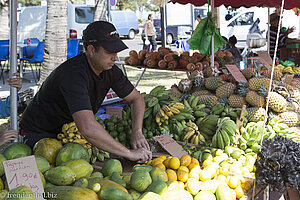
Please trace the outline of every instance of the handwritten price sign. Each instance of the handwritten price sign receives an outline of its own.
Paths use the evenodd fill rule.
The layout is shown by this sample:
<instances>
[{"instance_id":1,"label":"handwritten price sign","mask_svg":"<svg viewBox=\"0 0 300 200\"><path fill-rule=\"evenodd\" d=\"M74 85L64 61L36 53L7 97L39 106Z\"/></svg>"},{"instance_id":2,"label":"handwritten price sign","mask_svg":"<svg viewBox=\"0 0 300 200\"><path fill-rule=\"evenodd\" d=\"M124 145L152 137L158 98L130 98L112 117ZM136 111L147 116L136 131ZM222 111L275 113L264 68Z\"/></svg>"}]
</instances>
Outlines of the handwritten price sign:
<instances>
[{"instance_id":1,"label":"handwritten price sign","mask_svg":"<svg viewBox=\"0 0 300 200\"><path fill-rule=\"evenodd\" d=\"M173 156L180 158L184 155L187 155L188 153L173 139L170 135L166 134L164 135L154 137L155 140L169 153Z\"/></svg>"},{"instance_id":2,"label":"handwritten price sign","mask_svg":"<svg viewBox=\"0 0 300 200\"><path fill-rule=\"evenodd\" d=\"M44 200L43 196L44 192L44 190L43 186L37 166L36 161L34 156L27 156L29 157L24 157L16 159L4 161L3 164L7 181L9 189L10 190L17 187L22 186L28 186L32 190L35 195L37 200Z\"/></svg>"}]
</instances>

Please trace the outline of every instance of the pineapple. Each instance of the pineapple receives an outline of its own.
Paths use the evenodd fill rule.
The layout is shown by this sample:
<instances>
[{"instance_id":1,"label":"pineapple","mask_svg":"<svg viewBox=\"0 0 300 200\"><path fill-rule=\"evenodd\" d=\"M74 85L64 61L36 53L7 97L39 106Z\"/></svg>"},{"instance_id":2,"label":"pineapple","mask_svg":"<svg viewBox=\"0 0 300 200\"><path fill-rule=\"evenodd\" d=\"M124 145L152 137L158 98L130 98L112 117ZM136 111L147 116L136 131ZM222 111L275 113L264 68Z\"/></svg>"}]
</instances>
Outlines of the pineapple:
<instances>
[{"instance_id":1,"label":"pineapple","mask_svg":"<svg viewBox=\"0 0 300 200\"><path fill-rule=\"evenodd\" d=\"M240 81L238 84L238 88L236 92L239 96L241 96L245 97L248 91L247 89L248 85L249 84L245 81Z\"/></svg>"},{"instance_id":2,"label":"pineapple","mask_svg":"<svg viewBox=\"0 0 300 200\"><path fill-rule=\"evenodd\" d=\"M217 97L213 95L201 95L199 96L199 100L198 104L205 104L206 106L206 107L210 108L216 105L218 101L218 97Z\"/></svg>"},{"instance_id":3,"label":"pineapple","mask_svg":"<svg viewBox=\"0 0 300 200\"><path fill-rule=\"evenodd\" d=\"M204 85L204 78L196 78L195 80L194 78L193 85L195 89L202 88Z\"/></svg>"},{"instance_id":4,"label":"pineapple","mask_svg":"<svg viewBox=\"0 0 300 200\"><path fill-rule=\"evenodd\" d=\"M182 94L179 90L177 85L172 85L171 88L171 96L176 98L180 98Z\"/></svg>"},{"instance_id":5,"label":"pineapple","mask_svg":"<svg viewBox=\"0 0 300 200\"><path fill-rule=\"evenodd\" d=\"M216 90L222 83L221 79L219 78L221 77L209 77L205 79L205 87L210 90Z\"/></svg>"},{"instance_id":6,"label":"pineapple","mask_svg":"<svg viewBox=\"0 0 300 200\"><path fill-rule=\"evenodd\" d=\"M188 79L183 79L179 82L178 87L178 88L181 92L185 93L188 92L192 89L192 85L193 85L192 81Z\"/></svg>"},{"instance_id":7,"label":"pineapple","mask_svg":"<svg viewBox=\"0 0 300 200\"><path fill-rule=\"evenodd\" d=\"M246 101L245 97L233 94L231 95L230 95L228 99L228 103L231 107L236 108L242 108L243 105L246 105Z\"/></svg>"},{"instance_id":8,"label":"pineapple","mask_svg":"<svg viewBox=\"0 0 300 200\"><path fill-rule=\"evenodd\" d=\"M195 70L190 72L188 77L190 77L188 78L192 80L197 79L201 79L199 80L204 79L204 76L202 71L200 70Z\"/></svg>"},{"instance_id":9,"label":"pineapple","mask_svg":"<svg viewBox=\"0 0 300 200\"><path fill-rule=\"evenodd\" d=\"M287 105L288 104L285 98L281 95L275 92L271 92L269 93L267 98L269 99L269 106L273 111L277 112L281 112Z\"/></svg>"},{"instance_id":10,"label":"pineapple","mask_svg":"<svg viewBox=\"0 0 300 200\"><path fill-rule=\"evenodd\" d=\"M244 75L247 80L248 80L255 76L257 72L258 71L254 68L246 68L241 71L243 75Z\"/></svg>"},{"instance_id":11,"label":"pineapple","mask_svg":"<svg viewBox=\"0 0 300 200\"><path fill-rule=\"evenodd\" d=\"M249 91L246 96L246 101L251 105L254 107L264 107L265 103L265 98L259 95L258 94L257 92L253 91Z\"/></svg>"},{"instance_id":12,"label":"pineapple","mask_svg":"<svg viewBox=\"0 0 300 200\"><path fill-rule=\"evenodd\" d=\"M269 89L270 81L270 79L268 78L251 78L249 81L249 89L252 90L256 91L262 86L267 87L265 88Z\"/></svg>"},{"instance_id":13,"label":"pineapple","mask_svg":"<svg viewBox=\"0 0 300 200\"><path fill-rule=\"evenodd\" d=\"M247 118L249 122L254 122L263 121L265 116L265 109L261 107L250 107L252 108L247 108L248 115Z\"/></svg>"},{"instance_id":14,"label":"pineapple","mask_svg":"<svg viewBox=\"0 0 300 200\"><path fill-rule=\"evenodd\" d=\"M268 90L265 86L261 86L257 92L260 96L266 97L268 94Z\"/></svg>"},{"instance_id":15,"label":"pineapple","mask_svg":"<svg viewBox=\"0 0 300 200\"><path fill-rule=\"evenodd\" d=\"M283 118L284 123L286 123L289 127L293 127L298 125L299 123L299 117L297 113L295 112L282 112L284 113L280 113L279 116L282 120Z\"/></svg>"},{"instance_id":16,"label":"pineapple","mask_svg":"<svg viewBox=\"0 0 300 200\"><path fill-rule=\"evenodd\" d=\"M194 96L207 95L212 94L207 90L197 90L191 94Z\"/></svg>"},{"instance_id":17,"label":"pineapple","mask_svg":"<svg viewBox=\"0 0 300 200\"><path fill-rule=\"evenodd\" d=\"M216 89L216 96L219 97L228 97L232 94L233 94L235 89L235 85L231 83L226 83L222 85Z\"/></svg>"}]
</instances>

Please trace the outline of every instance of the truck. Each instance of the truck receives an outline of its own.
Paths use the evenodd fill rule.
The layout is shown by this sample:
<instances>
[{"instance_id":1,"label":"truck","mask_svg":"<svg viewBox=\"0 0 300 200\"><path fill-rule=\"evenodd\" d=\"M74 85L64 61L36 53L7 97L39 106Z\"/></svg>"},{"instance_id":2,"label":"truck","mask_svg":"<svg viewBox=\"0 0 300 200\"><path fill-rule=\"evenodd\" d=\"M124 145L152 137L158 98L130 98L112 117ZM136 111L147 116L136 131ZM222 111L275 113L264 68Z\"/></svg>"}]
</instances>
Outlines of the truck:
<instances>
[{"instance_id":1,"label":"truck","mask_svg":"<svg viewBox=\"0 0 300 200\"><path fill-rule=\"evenodd\" d=\"M31 6L22 8L19 14L19 19L17 27L17 38L18 42L23 42L27 38L37 38L40 40L44 40L45 36L46 24L47 6ZM68 31L68 38L76 38L81 39L83 31L89 23L93 22L94 14L94 6L90 5L80 4L68 4L68 21L67 25ZM111 11L111 16L112 22L115 26L120 36L125 36L132 39L139 33L139 28L138 19L136 15L133 11Z\"/></svg>"}]
</instances>

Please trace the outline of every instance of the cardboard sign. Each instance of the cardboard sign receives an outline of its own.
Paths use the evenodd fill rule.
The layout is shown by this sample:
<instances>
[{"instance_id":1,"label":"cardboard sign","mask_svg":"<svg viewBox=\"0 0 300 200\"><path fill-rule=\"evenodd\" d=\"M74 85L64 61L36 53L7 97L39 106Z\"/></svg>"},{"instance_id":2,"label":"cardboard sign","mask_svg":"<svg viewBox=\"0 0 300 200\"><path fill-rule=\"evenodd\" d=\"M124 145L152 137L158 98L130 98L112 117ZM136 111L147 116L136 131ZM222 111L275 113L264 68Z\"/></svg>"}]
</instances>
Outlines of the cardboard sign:
<instances>
[{"instance_id":1,"label":"cardboard sign","mask_svg":"<svg viewBox=\"0 0 300 200\"><path fill-rule=\"evenodd\" d=\"M170 153L170 155L180 158L184 155L188 155L188 153L173 139L170 135L167 134L163 135L154 137L155 140L169 153Z\"/></svg>"},{"instance_id":2,"label":"cardboard sign","mask_svg":"<svg viewBox=\"0 0 300 200\"><path fill-rule=\"evenodd\" d=\"M237 67L236 65L225 65L226 67L235 79L237 82L243 81L247 82L247 80L241 72Z\"/></svg>"},{"instance_id":3,"label":"cardboard sign","mask_svg":"<svg viewBox=\"0 0 300 200\"><path fill-rule=\"evenodd\" d=\"M271 57L270 56L267 51L258 51L257 53L259 57L266 61L267 64L268 62L269 66L271 64L272 66L273 61Z\"/></svg>"},{"instance_id":4,"label":"cardboard sign","mask_svg":"<svg viewBox=\"0 0 300 200\"><path fill-rule=\"evenodd\" d=\"M294 77L294 75L292 74L288 74L290 75L285 75L283 78L285 83L290 84Z\"/></svg>"},{"instance_id":5,"label":"cardboard sign","mask_svg":"<svg viewBox=\"0 0 300 200\"><path fill-rule=\"evenodd\" d=\"M24 157L16 159L4 161L3 162L2 161L5 172L6 178L8 184L9 190L13 189L20 186L28 186L33 192L37 200L44 200L44 189L36 162L35 158L32 154L32 156Z\"/></svg>"},{"instance_id":6,"label":"cardboard sign","mask_svg":"<svg viewBox=\"0 0 300 200\"><path fill-rule=\"evenodd\" d=\"M106 114L109 114L110 116L115 115L119 116L118 117L118 118L122 118L122 112L123 108L121 107L117 107L107 106L106 109Z\"/></svg>"}]
</instances>

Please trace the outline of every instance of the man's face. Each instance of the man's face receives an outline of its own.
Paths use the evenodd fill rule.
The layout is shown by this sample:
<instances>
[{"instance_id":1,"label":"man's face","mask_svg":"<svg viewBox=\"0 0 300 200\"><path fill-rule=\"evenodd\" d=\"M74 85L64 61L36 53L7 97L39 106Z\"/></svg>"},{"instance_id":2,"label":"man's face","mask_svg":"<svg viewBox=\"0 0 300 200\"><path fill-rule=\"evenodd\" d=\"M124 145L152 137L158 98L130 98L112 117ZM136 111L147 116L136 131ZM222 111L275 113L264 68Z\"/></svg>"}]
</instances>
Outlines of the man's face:
<instances>
[{"instance_id":1,"label":"man's face","mask_svg":"<svg viewBox=\"0 0 300 200\"><path fill-rule=\"evenodd\" d=\"M89 52L90 56L90 61L93 69L97 72L103 72L103 71L111 69L114 64L114 62L118 60L117 53L111 53L107 51L102 47L100 46L97 52L94 47L93 47L89 50L93 52Z\"/></svg>"}]
</instances>

